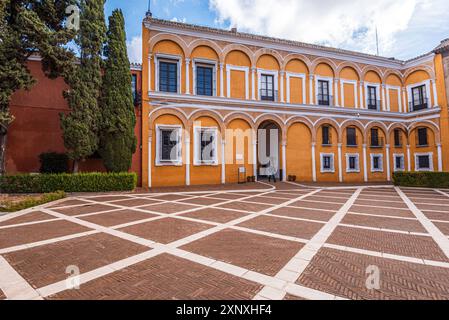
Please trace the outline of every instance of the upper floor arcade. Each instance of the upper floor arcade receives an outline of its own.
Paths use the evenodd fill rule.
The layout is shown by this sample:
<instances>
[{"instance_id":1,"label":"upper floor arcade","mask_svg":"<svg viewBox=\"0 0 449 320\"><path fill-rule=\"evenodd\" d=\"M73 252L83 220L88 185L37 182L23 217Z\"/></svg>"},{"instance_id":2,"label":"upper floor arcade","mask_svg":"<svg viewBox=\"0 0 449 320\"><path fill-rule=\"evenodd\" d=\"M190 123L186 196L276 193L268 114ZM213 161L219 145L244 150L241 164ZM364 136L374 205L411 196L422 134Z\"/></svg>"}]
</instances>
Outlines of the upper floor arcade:
<instances>
[{"instance_id":1,"label":"upper floor arcade","mask_svg":"<svg viewBox=\"0 0 449 320\"><path fill-rule=\"evenodd\" d=\"M348 108L401 113L416 112L441 106L444 87L444 76L439 76L436 55L431 53L409 61L402 61L365 54L301 43L228 31L195 26L148 18L144 20L143 43L143 92L147 92L151 95L178 96L194 96L201 100L227 99L270 102L290 105L312 105L333 108Z\"/></svg>"}]
</instances>

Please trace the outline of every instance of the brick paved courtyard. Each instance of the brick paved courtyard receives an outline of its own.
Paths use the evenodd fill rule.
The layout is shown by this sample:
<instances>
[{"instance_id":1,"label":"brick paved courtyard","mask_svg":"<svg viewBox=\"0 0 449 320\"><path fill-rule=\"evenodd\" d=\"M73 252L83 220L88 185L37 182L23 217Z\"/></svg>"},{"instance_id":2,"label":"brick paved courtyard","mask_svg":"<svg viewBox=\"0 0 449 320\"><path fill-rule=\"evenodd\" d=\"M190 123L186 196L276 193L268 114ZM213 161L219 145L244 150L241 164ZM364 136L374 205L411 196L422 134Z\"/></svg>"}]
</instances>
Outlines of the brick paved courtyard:
<instances>
[{"instance_id":1,"label":"brick paved courtyard","mask_svg":"<svg viewBox=\"0 0 449 320\"><path fill-rule=\"evenodd\" d=\"M0 217L0 299L274 299L278 300L325 299L449 299L449 191L378 186L317 187L288 183L267 184L257 183L243 186L158 190L152 193L97 195L79 195L40 207ZM79 270L80 289L70 289L77 279L69 278L74 270Z\"/></svg>"}]
</instances>

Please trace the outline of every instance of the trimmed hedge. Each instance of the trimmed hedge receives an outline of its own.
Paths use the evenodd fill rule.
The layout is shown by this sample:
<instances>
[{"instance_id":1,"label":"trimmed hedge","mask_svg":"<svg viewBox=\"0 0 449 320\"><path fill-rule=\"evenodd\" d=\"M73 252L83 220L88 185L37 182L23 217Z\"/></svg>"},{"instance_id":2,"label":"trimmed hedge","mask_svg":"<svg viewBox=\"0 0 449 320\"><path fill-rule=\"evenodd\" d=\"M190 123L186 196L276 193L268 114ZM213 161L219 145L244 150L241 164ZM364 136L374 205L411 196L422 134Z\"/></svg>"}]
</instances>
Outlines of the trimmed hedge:
<instances>
[{"instance_id":1,"label":"trimmed hedge","mask_svg":"<svg viewBox=\"0 0 449 320\"><path fill-rule=\"evenodd\" d=\"M7 200L0 203L0 212L14 212L41 205L47 203L62 199L66 197L66 193L62 191L58 191L53 193L47 193L38 198L36 196L24 199L20 201L15 201L17 202Z\"/></svg>"},{"instance_id":2,"label":"trimmed hedge","mask_svg":"<svg viewBox=\"0 0 449 320\"><path fill-rule=\"evenodd\" d=\"M415 187L441 188L449 188L449 172L413 172L409 173L403 172L397 172L393 174L393 178L394 184L398 186Z\"/></svg>"},{"instance_id":3,"label":"trimmed hedge","mask_svg":"<svg viewBox=\"0 0 449 320\"><path fill-rule=\"evenodd\" d=\"M54 192L60 190L67 192L96 192L119 191L131 191L136 188L137 176L135 173L87 173L71 174L63 173L61 174L24 174L0 176L0 192L7 193L43 193Z\"/></svg>"}]
</instances>

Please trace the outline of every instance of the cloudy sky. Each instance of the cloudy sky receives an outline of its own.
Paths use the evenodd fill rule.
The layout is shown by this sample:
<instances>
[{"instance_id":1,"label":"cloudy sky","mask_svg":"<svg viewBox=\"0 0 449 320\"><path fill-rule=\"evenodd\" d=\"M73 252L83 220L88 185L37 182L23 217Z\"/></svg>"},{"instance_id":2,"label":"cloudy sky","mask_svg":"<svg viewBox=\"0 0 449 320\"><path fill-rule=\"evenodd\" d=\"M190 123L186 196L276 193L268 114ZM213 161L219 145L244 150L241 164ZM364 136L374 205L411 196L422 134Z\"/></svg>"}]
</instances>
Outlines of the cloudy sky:
<instances>
[{"instance_id":1,"label":"cloudy sky","mask_svg":"<svg viewBox=\"0 0 449 320\"><path fill-rule=\"evenodd\" d=\"M153 17L227 29L235 26L241 31L324 45L376 54L376 27L379 35L380 55L402 59L408 59L430 51L444 39L449 37L449 0L280 0L151 0ZM130 59L135 62L141 62L141 21L148 7L148 0L106 0L106 13L109 14L115 8L121 8L125 15Z\"/></svg>"}]
</instances>

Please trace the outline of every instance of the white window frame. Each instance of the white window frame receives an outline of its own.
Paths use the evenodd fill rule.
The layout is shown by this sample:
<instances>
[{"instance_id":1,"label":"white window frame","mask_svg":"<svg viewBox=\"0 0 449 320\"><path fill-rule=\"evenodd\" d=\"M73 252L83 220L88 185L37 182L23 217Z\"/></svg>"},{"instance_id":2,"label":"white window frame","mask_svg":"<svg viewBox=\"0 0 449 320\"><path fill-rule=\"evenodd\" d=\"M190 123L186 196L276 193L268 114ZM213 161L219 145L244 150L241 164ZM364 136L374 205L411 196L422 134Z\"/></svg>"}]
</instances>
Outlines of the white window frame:
<instances>
[{"instance_id":1,"label":"white window frame","mask_svg":"<svg viewBox=\"0 0 449 320\"><path fill-rule=\"evenodd\" d=\"M249 67L241 66L237 66L228 64L226 65L227 79L227 97L231 99L231 71L240 71L245 73L245 99L249 101Z\"/></svg>"},{"instance_id":2,"label":"white window frame","mask_svg":"<svg viewBox=\"0 0 449 320\"><path fill-rule=\"evenodd\" d=\"M276 101L275 99L274 102L275 102L279 101L280 97L279 98L279 72L275 70L269 70L265 69L257 68L257 78L258 84L257 88L258 90L257 94L258 100L261 100L260 90L261 90L262 75L266 75L273 76L274 86L274 92L278 92L278 96Z\"/></svg>"},{"instance_id":3,"label":"white window frame","mask_svg":"<svg viewBox=\"0 0 449 320\"><path fill-rule=\"evenodd\" d=\"M358 153L346 153L346 172L349 173L359 173L360 171L360 160L359 162L360 157ZM355 169L351 169L350 167L350 163L349 159L352 157L355 157L356 159L356 167Z\"/></svg>"},{"instance_id":4,"label":"white window frame","mask_svg":"<svg viewBox=\"0 0 449 320\"><path fill-rule=\"evenodd\" d=\"M368 109L368 87L375 87L376 89L376 96L379 101L381 101L382 100L380 86L381 88L381 84L380 83L364 82L364 90L365 94L364 95L365 109ZM380 111L382 107L383 106L379 105L377 111ZM376 102L377 104L377 101Z\"/></svg>"},{"instance_id":5,"label":"white window frame","mask_svg":"<svg viewBox=\"0 0 449 320\"><path fill-rule=\"evenodd\" d=\"M371 172L383 172L384 170L384 159L383 161L384 156L383 154L375 153L371 153L370 156ZM374 159L375 157L379 157L380 159L380 163L381 167L379 168L374 168Z\"/></svg>"},{"instance_id":6,"label":"white window frame","mask_svg":"<svg viewBox=\"0 0 449 320\"><path fill-rule=\"evenodd\" d=\"M306 74L302 73L300 73L286 72L286 85L287 95L286 100L287 98L287 103L291 103L291 87L290 78L298 78L302 79L302 103L304 106L307 102L306 97Z\"/></svg>"},{"instance_id":7,"label":"white window frame","mask_svg":"<svg viewBox=\"0 0 449 320\"><path fill-rule=\"evenodd\" d=\"M341 106L346 108L345 103L344 84L349 84L354 86L354 107L357 108L358 108L358 104L359 98L357 92L358 91L357 88L358 87L357 82L356 80L342 79L340 79L341 100L342 101Z\"/></svg>"},{"instance_id":8,"label":"white window frame","mask_svg":"<svg viewBox=\"0 0 449 320\"><path fill-rule=\"evenodd\" d=\"M214 166L218 165L218 128L216 127L209 127L195 126L194 129L194 165L197 166ZM201 130L207 130L213 132L214 136L214 141L215 159L213 159L209 161L200 160L201 145L200 134Z\"/></svg>"},{"instance_id":9,"label":"white window frame","mask_svg":"<svg viewBox=\"0 0 449 320\"><path fill-rule=\"evenodd\" d=\"M393 156L393 162L394 172L401 172L405 171L405 157L403 153L394 153ZM397 168L396 165L396 158L397 158L400 157L402 158L402 166L401 168Z\"/></svg>"},{"instance_id":10,"label":"white window frame","mask_svg":"<svg viewBox=\"0 0 449 320\"><path fill-rule=\"evenodd\" d=\"M213 70L213 89L212 96L215 97L217 96L217 73L218 65L216 61L207 59L193 59L192 63L193 69L193 91L194 95L198 95L197 92L196 82L197 72L197 65L206 67L208 66L212 68Z\"/></svg>"},{"instance_id":11,"label":"white window frame","mask_svg":"<svg viewBox=\"0 0 449 320\"><path fill-rule=\"evenodd\" d=\"M333 90L334 90L334 79L335 78L316 75L315 76L315 105L318 105L318 81L320 80L329 82L329 94L331 98L332 96L332 101L330 101L330 104L332 104L328 107L335 105Z\"/></svg>"},{"instance_id":12,"label":"white window frame","mask_svg":"<svg viewBox=\"0 0 449 320\"><path fill-rule=\"evenodd\" d=\"M335 171L335 160L334 153L320 153L320 165L321 173L334 173ZM327 156L331 157L331 168L329 169L325 169L324 166L324 157L328 157Z\"/></svg>"},{"instance_id":13,"label":"white window frame","mask_svg":"<svg viewBox=\"0 0 449 320\"><path fill-rule=\"evenodd\" d=\"M156 54L155 57L154 61L155 65L155 91L157 92L161 92L159 86L159 65L161 61L170 62L174 63L175 61L177 64L177 94L181 94L181 90L182 62L182 57L178 55L158 54ZM168 94L172 94L174 93L167 92L163 92Z\"/></svg>"},{"instance_id":14,"label":"white window frame","mask_svg":"<svg viewBox=\"0 0 449 320\"><path fill-rule=\"evenodd\" d=\"M156 149L155 166L182 166L183 162L182 157L182 125L174 125L156 124ZM177 149L177 159L170 161L161 159L162 154L161 131L165 129L177 131L178 142L176 147Z\"/></svg>"},{"instance_id":15,"label":"white window frame","mask_svg":"<svg viewBox=\"0 0 449 320\"><path fill-rule=\"evenodd\" d=\"M424 171L422 172L430 171L434 171L433 158L433 152L425 152L423 153L414 153L415 163L415 171L419 172ZM430 168L420 168L418 167L419 163L418 158L420 156L428 156L429 158L429 162Z\"/></svg>"},{"instance_id":16,"label":"white window frame","mask_svg":"<svg viewBox=\"0 0 449 320\"><path fill-rule=\"evenodd\" d=\"M406 87L407 91L408 104L405 109L409 111L407 112L413 112L410 108L410 103L414 102L413 101L412 90L417 87L423 86L424 85L425 86L426 94L428 101L428 109L431 108L431 104L432 100L430 86L431 80L429 79L418 83L416 83L409 85Z\"/></svg>"}]
</instances>

